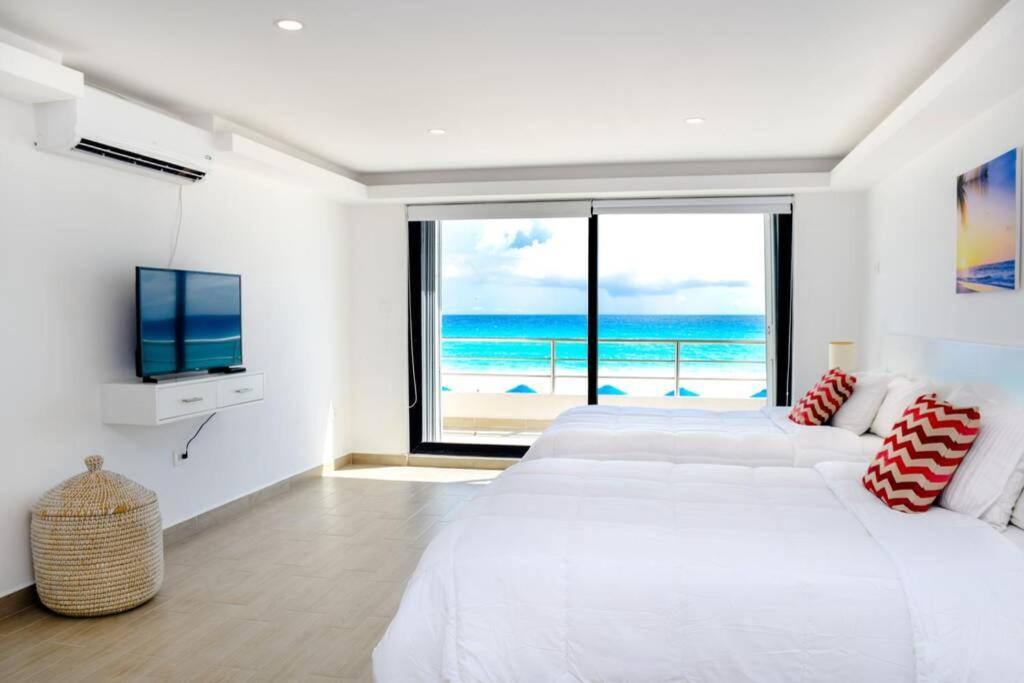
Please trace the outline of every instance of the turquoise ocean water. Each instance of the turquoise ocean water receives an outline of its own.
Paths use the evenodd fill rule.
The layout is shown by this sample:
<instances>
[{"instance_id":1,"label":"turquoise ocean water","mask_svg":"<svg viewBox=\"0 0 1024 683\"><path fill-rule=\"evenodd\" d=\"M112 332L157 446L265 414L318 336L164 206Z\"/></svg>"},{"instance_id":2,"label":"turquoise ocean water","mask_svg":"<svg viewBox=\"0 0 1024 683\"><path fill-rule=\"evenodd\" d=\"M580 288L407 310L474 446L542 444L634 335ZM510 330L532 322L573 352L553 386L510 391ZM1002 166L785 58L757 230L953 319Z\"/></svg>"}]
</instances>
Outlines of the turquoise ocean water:
<instances>
[{"instance_id":1,"label":"turquoise ocean water","mask_svg":"<svg viewBox=\"0 0 1024 683\"><path fill-rule=\"evenodd\" d=\"M1015 259L1001 262L980 265L972 268L958 271L957 276L957 292L973 292L972 285L980 285L987 288L1015 289L1016 279L1017 263Z\"/></svg>"},{"instance_id":2,"label":"turquoise ocean water","mask_svg":"<svg viewBox=\"0 0 1024 683\"><path fill-rule=\"evenodd\" d=\"M602 315L599 319L599 376L612 382L617 377L672 377L676 345L656 340L737 340L762 342L754 344L687 343L680 346L681 375L710 379L726 377L763 378L765 373L765 318L760 315ZM550 371L551 339L555 339L556 366L559 376L586 375L586 315L444 315L442 323L442 369L450 373L542 373ZM492 341L459 341L459 337Z\"/></svg>"}]
</instances>

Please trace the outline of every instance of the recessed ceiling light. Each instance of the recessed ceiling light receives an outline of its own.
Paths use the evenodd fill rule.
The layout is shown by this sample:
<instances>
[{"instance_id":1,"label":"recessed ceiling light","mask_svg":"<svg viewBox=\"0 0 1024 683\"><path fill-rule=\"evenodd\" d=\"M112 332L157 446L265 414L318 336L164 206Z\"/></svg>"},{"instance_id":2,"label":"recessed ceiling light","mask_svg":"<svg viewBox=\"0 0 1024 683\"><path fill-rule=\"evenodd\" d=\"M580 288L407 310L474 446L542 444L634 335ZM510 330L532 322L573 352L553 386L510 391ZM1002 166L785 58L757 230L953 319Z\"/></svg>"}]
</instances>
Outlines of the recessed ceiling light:
<instances>
[{"instance_id":1,"label":"recessed ceiling light","mask_svg":"<svg viewBox=\"0 0 1024 683\"><path fill-rule=\"evenodd\" d=\"M435 136L443 136L448 132L444 129L440 128L432 128L428 130L428 134Z\"/></svg>"},{"instance_id":2,"label":"recessed ceiling light","mask_svg":"<svg viewBox=\"0 0 1024 683\"><path fill-rule=\"evenodd\" d=\"M287 31L298 31L303 29L304 25L301 21L294 19L280 19L275 22L275 24L278 28Z\"/></svg>"},{"instance_id":3,"label":"recessed ceiling light","mask_svg":"<svg viewBox=\"0 0 1024 683\"><path fill-rule=\"evenodd\" d=\"M691 125L699 125L705 123L705 119L701 117L691 117L685 119L685 123Z\"/></svg>"}]
</instances>

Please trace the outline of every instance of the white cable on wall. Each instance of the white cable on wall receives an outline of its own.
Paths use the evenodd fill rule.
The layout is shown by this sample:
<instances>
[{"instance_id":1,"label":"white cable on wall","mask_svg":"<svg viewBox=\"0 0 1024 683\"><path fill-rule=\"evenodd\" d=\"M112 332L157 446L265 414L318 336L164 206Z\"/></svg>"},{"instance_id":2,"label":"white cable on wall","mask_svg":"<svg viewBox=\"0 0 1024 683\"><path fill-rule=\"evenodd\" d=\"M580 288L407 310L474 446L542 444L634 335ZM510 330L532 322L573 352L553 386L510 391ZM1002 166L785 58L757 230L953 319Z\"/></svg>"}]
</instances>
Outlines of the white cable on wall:
<instances>
[{"instance_id":1,"label":"white cable on wall","mask_svg":"<svg viewBox=\"0 0 1024 683\"><path fill-rule=\"evenodd\" d=\"M178 185L177 208L177 218L174 238L170 255L167 266L169 268L172 266L178 249L182 225L183 209L183 185Z\"/></svg>"}]
</instances>

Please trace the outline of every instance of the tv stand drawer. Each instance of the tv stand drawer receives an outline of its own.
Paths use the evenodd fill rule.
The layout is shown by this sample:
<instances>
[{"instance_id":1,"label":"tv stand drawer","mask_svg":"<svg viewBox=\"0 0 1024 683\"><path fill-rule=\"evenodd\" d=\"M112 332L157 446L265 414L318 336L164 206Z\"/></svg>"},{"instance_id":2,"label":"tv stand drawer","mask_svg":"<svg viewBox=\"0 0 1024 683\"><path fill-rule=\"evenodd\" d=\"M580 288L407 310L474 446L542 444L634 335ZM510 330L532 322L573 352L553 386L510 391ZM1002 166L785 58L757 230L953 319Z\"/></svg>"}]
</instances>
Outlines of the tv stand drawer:
<instances>
[{"instance_id":1,"label":"tv stand drawer","mask_svg":"<svg viewBox=\"0 0 1024 683\"><path fill-rule=\"evenodd\" d=\"M157 422L197 413L209 412L217 407L217 384L210 382L166 386L157 388Z\"/></svg>"},{"instance_id":2,"label":"tv stand drawer","mask_svg":"<svg viewBox=\"0 0 1024 683\"><path fill-rule=\"evenodd\" d=\"M105 383L102 388L102 414L104 423L152 426L199 418L217 411L257 404L264 400L265 392L264 373L250 371L243 374L229 375L204 375L196 377L167 380L159 383L147 383L137 380Z\"/></svg>"},{"instance_id":3,"label":"tv stand drawer","mask_svg":"<svg viewBox=\"0 0 1024 683\"><path fill-rule=\"evenodd\" d=\"M263 377L262 373L252 375L244 375L220 380L217 384L218 397L217 404L220 408L262 400L264 394Z\"/></svg>"}]
</instances>

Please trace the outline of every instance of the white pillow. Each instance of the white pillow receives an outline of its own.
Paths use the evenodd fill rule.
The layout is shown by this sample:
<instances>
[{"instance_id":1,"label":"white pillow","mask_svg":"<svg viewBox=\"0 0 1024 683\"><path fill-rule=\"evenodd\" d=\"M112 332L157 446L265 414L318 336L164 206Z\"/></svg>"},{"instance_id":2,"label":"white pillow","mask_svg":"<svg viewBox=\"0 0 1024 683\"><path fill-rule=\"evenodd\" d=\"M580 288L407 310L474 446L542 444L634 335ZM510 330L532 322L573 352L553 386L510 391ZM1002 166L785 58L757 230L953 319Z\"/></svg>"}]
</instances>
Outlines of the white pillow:
<instances>
[{"instance_id":1,"label":"white pillow","mask_svg":"<svg viewBox=\"0 0 1024 683\"><path fill-rule=\"evenodd\" d=\"M907 407L921 395L932 392L930 383L926 380L912 380L905 378L899 377L892 380L888 386L886 394L870 426L870 431L878 436L887 437L892 431L895 424L902 416Z\"/></svg>"},{"instance_id":2,"label":"white pillow","mask_svg":"<svg viewBox=\"0 0 1024 683\"><path fill-rule=\"evenodd\" d=\"M1024 487L1024 409L1018 408L982 408L980 428L978 436L942 494L938 505L986 521L1000 529L1005 528Z\"/></svg>"},{"instance_id":3,"label":"white pillow","mask_svg":"<svg viewBox=\"0 0 1024 683\"><path fill-rule=\"evenodd\" d=\"M869 429L886 395L888 387L893 378L891 374L864 372L854 373L856 381L852 395L841 406L830 422L832 426L848 430L857 435L861 435Z\"/></svg>"}]
</instances>

